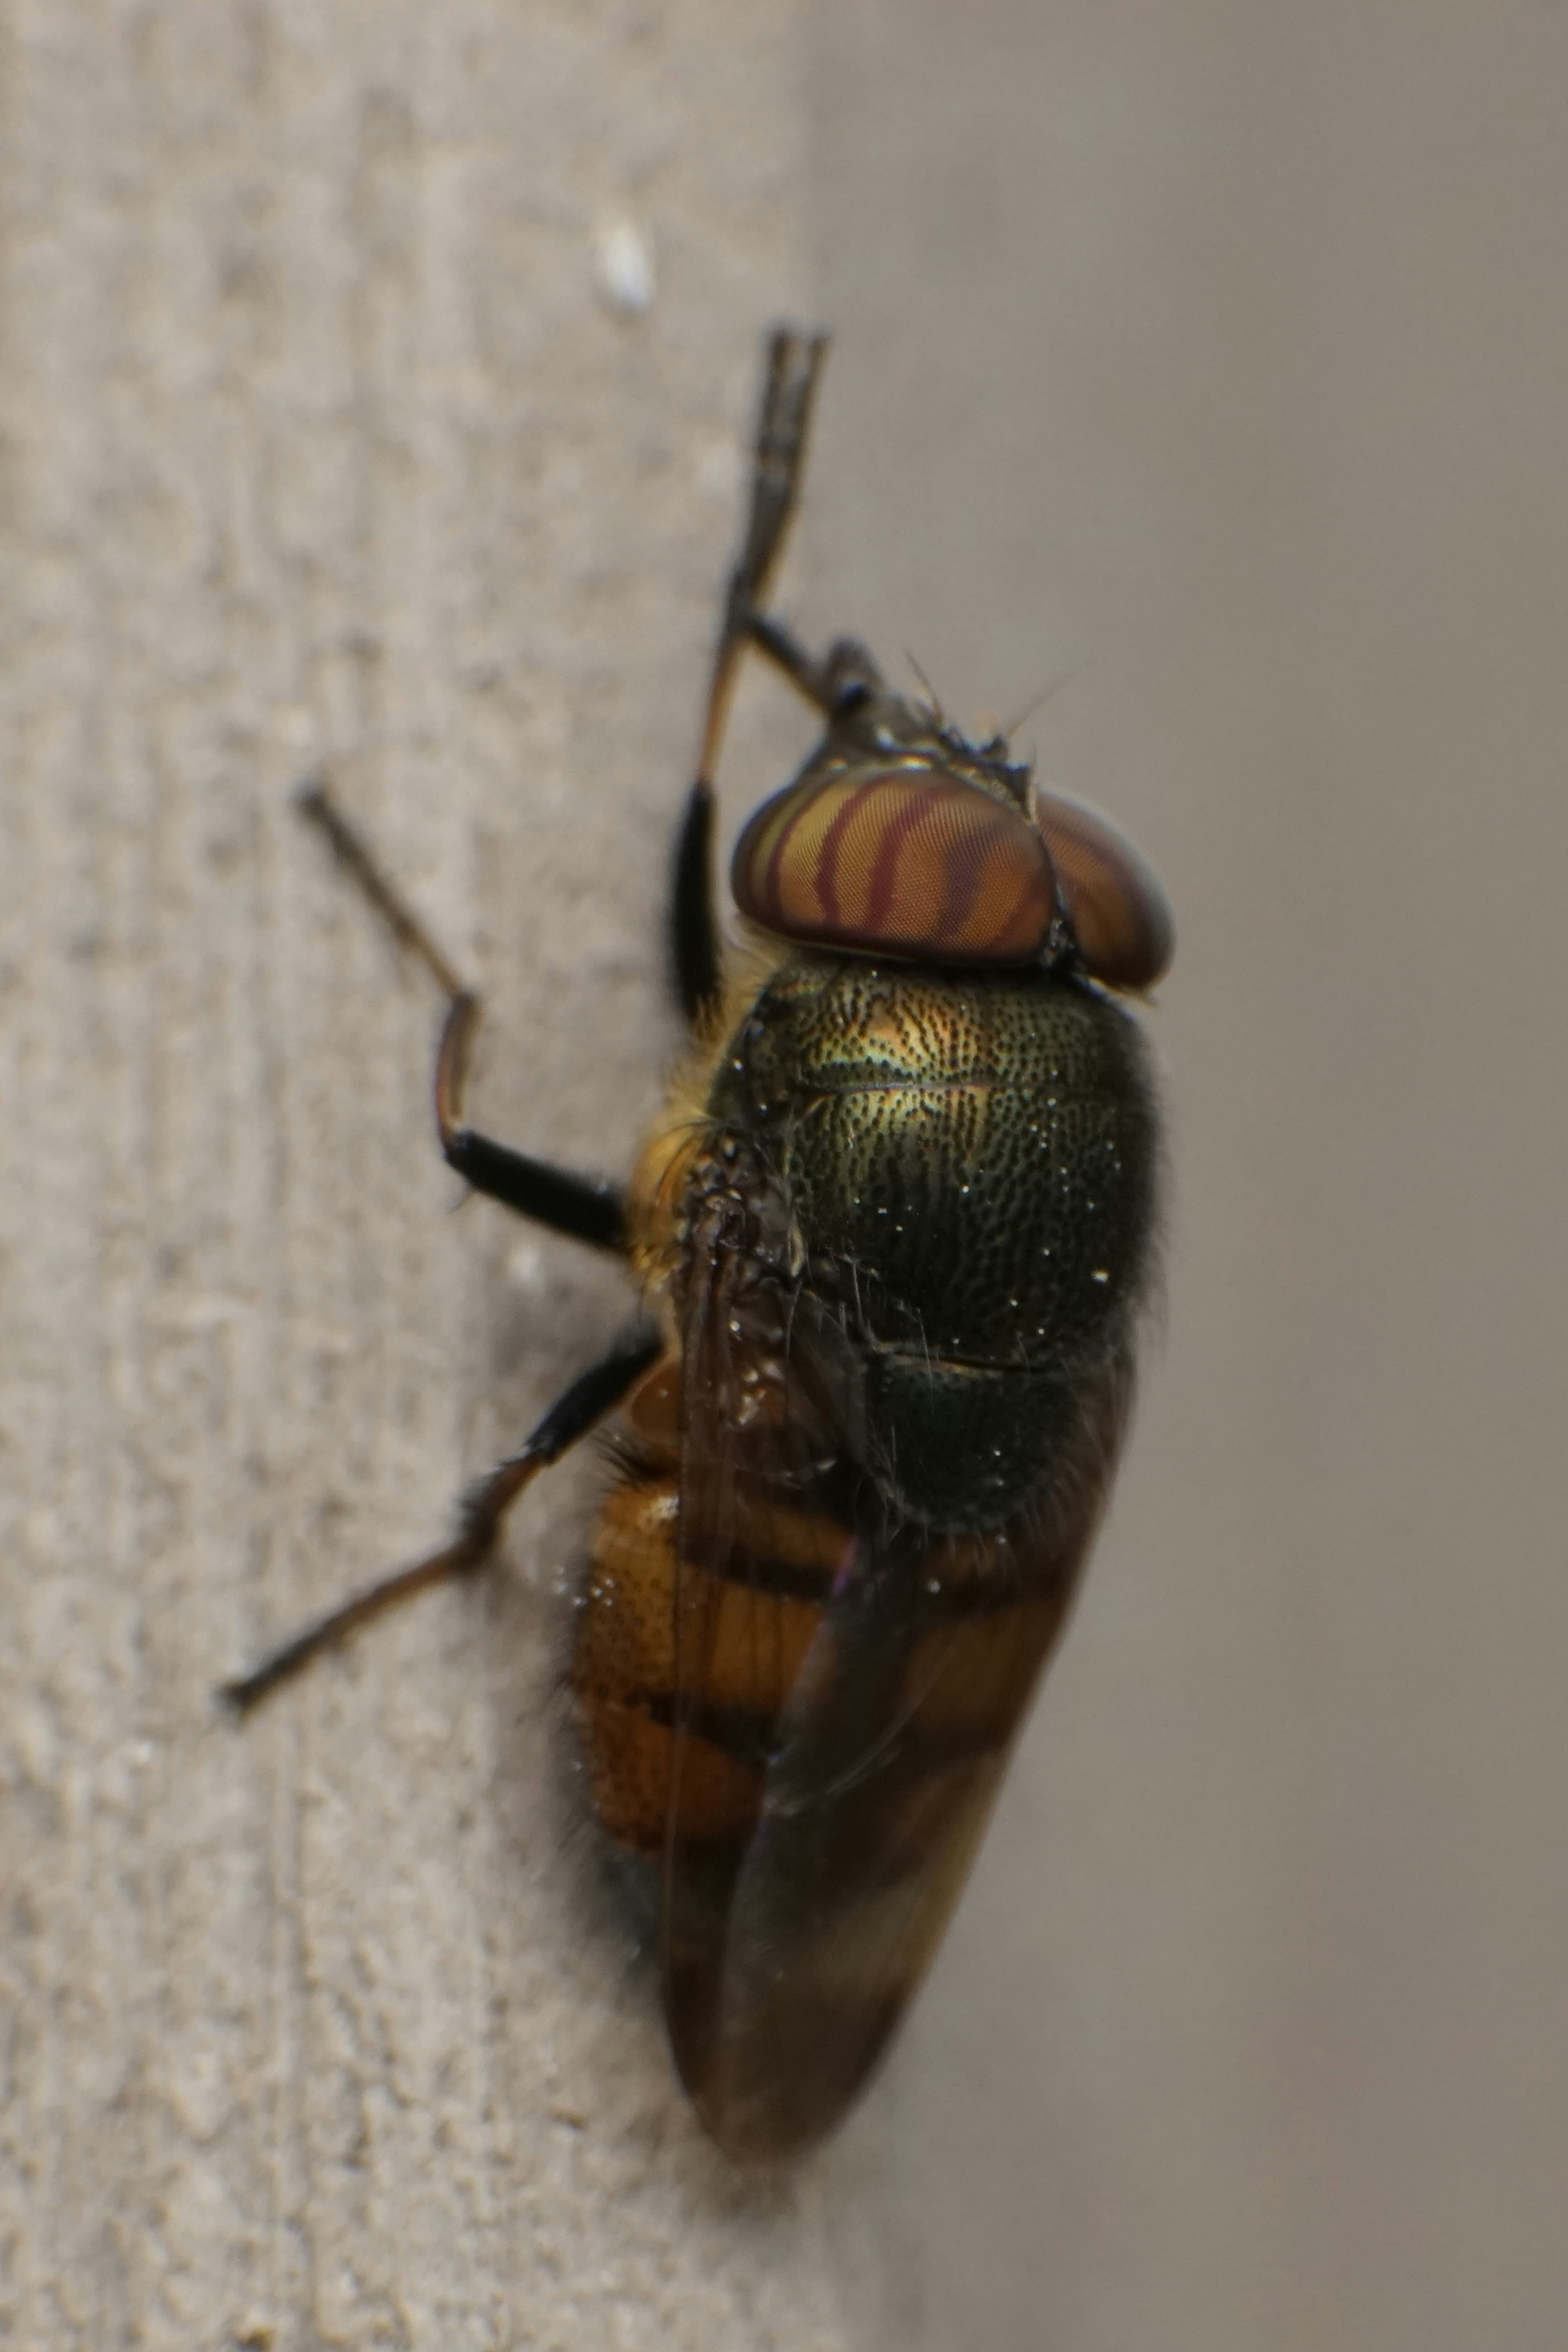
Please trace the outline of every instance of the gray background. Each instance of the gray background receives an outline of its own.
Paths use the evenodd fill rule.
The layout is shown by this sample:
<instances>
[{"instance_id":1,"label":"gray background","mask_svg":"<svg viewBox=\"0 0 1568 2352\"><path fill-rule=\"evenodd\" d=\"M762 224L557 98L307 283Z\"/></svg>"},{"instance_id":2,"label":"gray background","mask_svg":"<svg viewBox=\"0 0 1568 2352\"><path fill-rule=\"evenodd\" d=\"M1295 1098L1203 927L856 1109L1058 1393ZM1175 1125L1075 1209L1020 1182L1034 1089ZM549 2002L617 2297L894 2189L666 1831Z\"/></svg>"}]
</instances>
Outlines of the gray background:
<instances>
[{"instance_id":1,"label":"gray background","mask_svg":"<svg viewBox=\"0 0 1568 2352\"><path fill-rule=\"evenodd\" d=\"M896 2086L907 2120L904 2242L932 2344L1116 2347L1538 2347L1568 2328L1568 1922L1564 1380L1564 982L1556 944L1568 846L1568 20L1534 5L1006 5L836 11L818 67L818 252L842 345L825 416L812 541L858 625L914 651L957 709L1016 707L1061 669L1082 666L1029 724L1045 772L1120 814L1173 891L1181 943L1154 1025L1167 1069L1173 1158L1167 1314L1126 1476L1076 1625Z\"/></svg>"},{"instance_id":2,"label":"gray background","mask_svg":"<svg viewBox=\"0 0 1568 2352\"><path fill-rule=\"evenodd\" d=\"M0 9L0 1564L7 1638L0 1649L0 2320L25 2344L866 2347L1528 2352L1560 2343L1568 2301L1563 1517L1559 902L1564 850L1568 23L1555 5L1376 0L1298 11L1149 0L552 5L53 1ZM692 2137L615 1935L589 1917L550 1786L550 1665L593 1473L566 1471L520 1512L504 1578L423 1603L235 1735L208 1713L209 1681L310 1601L437 1535L450 1491L525 1425L620 1312L614 1276L453 1197L425 1125L430 1005L285 810L288 783L319 756L493 1003L478 1094L498 1132L614 1168L674 1039L657 993L657 896L730 531L760 322L787 310L837 331L788 602L805 625L913 652L957 713L1006 718L1054 686L1023 731L1051 781L1113 809L1170 885L1181 944L1153 1020L1172 1115L1166 1297L1130 1461L1080 1612L950 1942L891 2071L838 2146L788 2189L738 2188ZM736 820L802 739L763 682L744 697L725 790ZM595 233L626 215L652 239L658 292L644 317L616 315L595 280Z\"/></svg>"}]
</instances>

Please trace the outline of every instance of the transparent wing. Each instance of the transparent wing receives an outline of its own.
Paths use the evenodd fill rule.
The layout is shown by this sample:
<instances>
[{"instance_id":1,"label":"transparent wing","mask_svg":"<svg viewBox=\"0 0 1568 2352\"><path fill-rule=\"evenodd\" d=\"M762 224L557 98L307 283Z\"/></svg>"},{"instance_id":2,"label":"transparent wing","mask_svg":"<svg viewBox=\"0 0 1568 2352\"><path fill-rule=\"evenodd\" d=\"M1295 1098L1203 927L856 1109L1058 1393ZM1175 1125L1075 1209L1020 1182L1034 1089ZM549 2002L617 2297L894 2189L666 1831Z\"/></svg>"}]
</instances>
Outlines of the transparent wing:
<instances>
[{"instance_id":1,"label":"transparent wing","mask_svg":"<svg viewBox=\"0 0 1568 2352\"><path fill-rule=\"evenodd\" d=\"M981 1535L935 1535L890 1528L859 1460L855 1368L831 1330L810 1328L776 1282L721 1254L689 1301L683 1348L681 1526L677 1610L676 1757L666 1846L663 1915L667 2013L682 2079L709 2129L732 2154L782 2156L830 2130L868 2077L932 1957L979 1841L1039 1672L1061 1628L1115 1463L1131 1389L1126 1353L1107 1360L1082 1383L1055 1479L1009 1526Z\"/></svg>"}]
</instances>

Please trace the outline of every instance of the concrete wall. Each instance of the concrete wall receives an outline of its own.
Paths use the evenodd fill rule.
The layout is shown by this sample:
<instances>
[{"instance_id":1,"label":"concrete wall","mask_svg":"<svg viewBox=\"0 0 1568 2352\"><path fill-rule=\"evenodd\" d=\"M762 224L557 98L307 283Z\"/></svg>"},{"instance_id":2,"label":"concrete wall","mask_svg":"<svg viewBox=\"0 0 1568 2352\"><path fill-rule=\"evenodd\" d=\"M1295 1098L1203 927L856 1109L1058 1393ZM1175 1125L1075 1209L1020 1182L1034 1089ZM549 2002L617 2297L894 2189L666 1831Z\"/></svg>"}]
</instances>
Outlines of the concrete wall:
<instances>
[{"instance_id":1,"label":"concrete wall","mask_svg":"<svg viewBox=\"0 0 1568 2352\"><path fill-rule=\"evenodd\" d=\"M495 1009L478 1085L493 1125L576 1160L617 1162L676 1034L659 994L658 878L691 748L763 318L805 299L803 62L793 17L717 6L101 5L7 10L0 133L5 440L4 1559L5 2113L0 2120L0 2333L19 2346L843 2346L816 2188L748 2200L690 2133L619 1944L589 1936L550 1795L548 1698L558 1581L576 1554L585 1484L566 1475L519 1521L510 1579L435 1599L237 1733L211 1706L212 1681L300 1611L440 1533L457 1486L522 1431L624 1311L615 1278L461 1197L432 1153L426 1096L435 1008L286 806L301 765L321 756ZM658 294L640 318L605 299L595 237L621 219L650 239Z\"/></svg>"},{"instance_id":2,"label":"concrete wall","mask_svg":"<svg viewBox=\"0 0 1568 2352\"><path fill-rule=\"evenodd\" d=\"M1286 13L1192 0L445 5L14 3L0 12L0 2331L28 2346L510 2346L1209 2352L1536 2352L1568 2304L1559 2219L1568 2136L1563 1786L1560 887L1565 855L1568 26L1552 7L1385 0ZM426 1130L431 1005L285 807L289 783L319 757L492 1003L477 1090L496 1132L614 1169L675 1035L658 992L658 891L730 534L762 321L821 315L837 331L789 601L806 626L913 650L956 712L1006 717L1058 681L1024 731L1053 781L1113 808L1156 860L1177 902L1180 957L1154 1018L1173 1117L1167 1306L1127 1474L1086 1597L957 1927L895 2065L840 2144L791 2189L738 2188L692 2135L621 1943L589 1918L550 1790L550 1665L593 1475L566 1469L520 1511L503 1576L422 1603L235 1734L207 1694L266 1630L440 1533L453 1489L516 1436L620 1313L614 1275L454 1196ZM765 684L744 698L726 791L733 817L791 756L799 723ZM616 308L602 239L624 222L648 242L652 305Z\"/></svg>"}]
</instances>

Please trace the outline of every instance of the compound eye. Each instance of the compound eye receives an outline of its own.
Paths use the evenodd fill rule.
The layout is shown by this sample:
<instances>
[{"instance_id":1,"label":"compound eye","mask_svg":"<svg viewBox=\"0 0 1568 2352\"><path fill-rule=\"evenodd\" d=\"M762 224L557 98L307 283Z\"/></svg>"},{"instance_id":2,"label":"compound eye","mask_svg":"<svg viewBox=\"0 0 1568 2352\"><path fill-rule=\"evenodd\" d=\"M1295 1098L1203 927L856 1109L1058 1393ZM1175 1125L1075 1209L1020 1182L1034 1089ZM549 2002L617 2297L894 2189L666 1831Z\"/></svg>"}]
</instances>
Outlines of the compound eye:
<instances>
[{"instance_id":1,"label":"compound eye","mask_svg":"<svg viewBox=\"0 0 1568 2352\"><path fill-rule=\"evenodd\" d=\"M1063 907L1072 923L1085 967L1091 976L1112 987L1139 991L1152 987L1169 967L1174 946L1173 918L1163 887L1140 853L1100 814L1050 793L1036 792L1037 819L1056 872Z\"/></svg>"},{"instance_id":2,"label":"compound eye","mask_svg":"<svg viewBox=\"0 0 1568 2352\"><path fill-rule=\"evenodd\" d=\"M763 803L741 835L731 869L732 892L742 914L792 940L930 962L1026 964L1038 958L1048 939L1056 902L1050 860L1034 826L1019 813L942 768L921 765L801 780Z\"/></svg>"}]
</instances>

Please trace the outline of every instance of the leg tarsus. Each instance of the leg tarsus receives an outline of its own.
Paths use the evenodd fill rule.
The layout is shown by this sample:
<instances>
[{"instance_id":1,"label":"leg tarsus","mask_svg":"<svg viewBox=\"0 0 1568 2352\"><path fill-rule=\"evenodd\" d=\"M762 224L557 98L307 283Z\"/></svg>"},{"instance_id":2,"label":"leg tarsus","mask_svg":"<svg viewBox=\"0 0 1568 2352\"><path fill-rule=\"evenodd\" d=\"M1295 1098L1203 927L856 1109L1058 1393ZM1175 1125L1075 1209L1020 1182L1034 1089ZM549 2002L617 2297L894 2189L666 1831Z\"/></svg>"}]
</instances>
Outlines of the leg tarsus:
<instances>
[{"instance_id":1,"label":"leg tarsus","mask_svg":"<svg viewBox=\"0 0 1568 2352\"><path fill-rule=\"evenodd\" d=\"M428 932L384 874L360 836L331 799L323 776L318 772L297 787L293 800L302 814L324 833L336 856L382 915L400 944L417 957L449 999L456 1000L468 993L455 970Z\"/></svg>"},{"instance_id":2,"label":"leg tarsus","mask_svg":"<svg viewBox=\"0 0 1568 2352\"><path fill-rule=\"evenodd\" d=\"M827 348L827 337L780 327L770 335L767 371L753 450L751 506L741 554L729 582L724 614L711 674L698 772L700 779L711 782L740 654L748 641L748 624L763 603L778 563L797 502L816 384Z\"/></svg>"},{"instance_id":3,"label":"leg tarsus","mask_svg":"<svg viewBox=\"0 0 1568 2352\"><path fill-rule=\"evenodd\" d=\"M247 1673L222 1685L217 1696L240 1715L321 1653L393 1607L436 1584L477 1570L490 1558L507 1510L540 1471L554 1462L610 1411L659 1356L664 1341L655 1328L641 1324L574 1381L540 1421L519 1453L502 1463L471 1489L461 1506L459 1531L452 1542L422 1560L373 1581L278 1645Z\"/></svg>"},{"instance_id":4,"label":"leg tarsus","mask_svg":"<svg viewBox=\"0 0 1568 2352\"><path fill-rule=\"evenodd\" d=\"M712 782L740 658L749 644L761 644L812 700L821 701L813 682L816 666L783 630L761 618L759 609L780 559L797 501L815 388L827 346L827 337L779 327L769 339L767 368L753 449L751 502L741 551L728 583L722 621L712 663L697 773L678 837L673 866L670 932L675 992L690 1025L700 1027L722 996L721 945L711 877Z\"/></svg>"}]
</instances>

